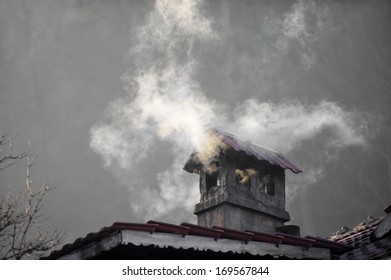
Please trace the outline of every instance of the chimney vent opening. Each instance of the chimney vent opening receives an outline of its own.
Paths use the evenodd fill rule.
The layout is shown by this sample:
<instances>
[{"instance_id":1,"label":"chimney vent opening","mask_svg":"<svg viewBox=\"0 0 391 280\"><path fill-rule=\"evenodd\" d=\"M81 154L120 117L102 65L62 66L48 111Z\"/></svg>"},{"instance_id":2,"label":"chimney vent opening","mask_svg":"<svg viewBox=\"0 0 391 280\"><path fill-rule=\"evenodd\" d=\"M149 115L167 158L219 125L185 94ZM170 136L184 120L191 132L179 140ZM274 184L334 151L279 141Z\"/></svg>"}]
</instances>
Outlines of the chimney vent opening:
<instances>
[{"instance_id":1,"label":"chimney vent opening","mask_svg":"<svg viewBox=\"0 0 391 280\"><path fill-rule=\"evenodd\" d=\"M235 169L235 180L237 185L246 187L250 187L251 185L251 180L252 176L256 173L254 169Z\"/></svg>"},{"instance_id":2,"label":"chimney vent opening","mask_svg":"<svg viewBox=\"0 0 391 280\"><path fill-rule=\"evenodd\" d=\"M275 192L275 186L274 181L271 174L266 174L268 175L261 176L260 181L259 187L262 193L273 196Z\"/></svg>"}]
</instances>

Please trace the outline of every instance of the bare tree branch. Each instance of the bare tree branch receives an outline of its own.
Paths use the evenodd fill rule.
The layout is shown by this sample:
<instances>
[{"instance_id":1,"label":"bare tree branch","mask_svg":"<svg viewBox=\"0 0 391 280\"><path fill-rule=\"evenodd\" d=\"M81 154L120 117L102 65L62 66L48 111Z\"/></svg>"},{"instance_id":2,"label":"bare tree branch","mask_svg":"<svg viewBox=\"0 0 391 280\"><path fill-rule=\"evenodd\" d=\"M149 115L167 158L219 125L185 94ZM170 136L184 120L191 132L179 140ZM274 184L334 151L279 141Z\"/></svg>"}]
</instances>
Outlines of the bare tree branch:
<instances>
[{"instance_id":1,"label":"bare tree branch","mask_svg":"<svg viewBox=\"0 0 391 280\"><path fill-rule=\"evenodd\" d=\"M14 137L10 137L3 133L0 133L0 171L19 162L21 159L26 158L29 153L30 147L31 146L29 141L29 146L26 151L24 151L18 154L14 154L13 145L13 143ZM4 155L3 152L4 147L9 147Z\"/></svg>"},{"instance_id":2,"label":"bare tree branch","mask_svg":"<svg viewBox=\"0 0 391 280\"><path fill-rule=\"evenodd\" d=\"M9 193L0 199L0 259L11 259L38 258L62 243L66 235L57 231L52 232L46 227L43 231L40 225L44 222L42 210L44 199L47 193L55 188L55 186L50 186L45 182L41 184L36 191L31 178L31 169L34 161L30 153L31 144L29 143L28 148L24 152L14 154L13 143L14 138L2 133L0 135L0 171L4 171L7 168L17 163L22 159L25 159L27 163L26 174L26 183L23 191L17 195L13 196Z\"/></svg>"}]
</instances>

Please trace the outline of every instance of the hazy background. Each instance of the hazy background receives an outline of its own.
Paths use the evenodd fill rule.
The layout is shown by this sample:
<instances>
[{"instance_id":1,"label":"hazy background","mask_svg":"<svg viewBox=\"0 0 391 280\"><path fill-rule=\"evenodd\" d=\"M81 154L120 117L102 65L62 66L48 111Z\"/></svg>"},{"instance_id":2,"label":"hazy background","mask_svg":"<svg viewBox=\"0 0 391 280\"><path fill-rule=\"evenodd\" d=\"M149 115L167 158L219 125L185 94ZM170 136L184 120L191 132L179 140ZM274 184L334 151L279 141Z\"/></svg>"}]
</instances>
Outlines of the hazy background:
<instances>
[{"instance_id":1,"label":"hazy background","mask_svg":"<svg viewBox=\"0 0 391 280\"><path fill-rule=\"evenodd\" d=\"M185 221L194 222L192 207L198 200L197 177L182 170L183 161L194 145L173 140L187 128L180 127L174 134L163 135L154 131L165 112L145 117L142 129L129 125L125 116L137 117L143 90L143 79L156 61L157 85L162 85L161 97L176 101L168 107L168 113L182 105L187 113L192 108L182 104L198 104L205 124L209 122L253 141L283 151L286 157L304 170L303 174L295 175L287 171L287 206L292 218L291 223L300 225L304 234L326 236L344 226L352 227L370 215L382 215L381 210L391 202L391 112L391 3L387 1L206 1L201 5L189 9L196 12L194 29L186 27L174 34L175 46L165 42L147 47L157 34L170 34L183 19L174 17L174 28L157 33L159 14L176 11L176 7L159 10L152 1L46 0L0 0L0 129L18 137L14 148L24 150L29 139L36 158L33 173L36 185L45 179L59 186L47 198L44 210L50 218L49 226L68 232L68 242L116 221L143 222L152 219L178 223ZM0 174L0 193L22 188L25 171L22 163ZM167 72L167 64L174 68L162 81L159 75ZM144 138L146 148L138 146ZM156 101L153 111L160 111ZM114 149L106 143L117 143ZM123 108L133 108L130 113Z\"/></svg>"}]
</instances>

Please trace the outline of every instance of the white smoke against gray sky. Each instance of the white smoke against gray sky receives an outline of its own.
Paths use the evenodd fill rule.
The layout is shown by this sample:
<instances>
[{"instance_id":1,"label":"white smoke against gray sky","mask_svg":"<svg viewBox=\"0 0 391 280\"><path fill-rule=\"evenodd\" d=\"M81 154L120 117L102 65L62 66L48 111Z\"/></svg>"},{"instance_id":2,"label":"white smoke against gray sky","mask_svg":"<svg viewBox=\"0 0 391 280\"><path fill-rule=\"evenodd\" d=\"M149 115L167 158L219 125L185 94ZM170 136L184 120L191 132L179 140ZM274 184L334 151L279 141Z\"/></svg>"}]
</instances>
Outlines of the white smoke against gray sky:
<instances>
[{"instance_id":1,"label":"white smoke against gray sky","mask_svg":"<svg viewBox=\"0 0 391 280\"><path fill-rule=\"evenodd\" d=\"M222 35L213 30L213 21L205 16L203 10L203 2L198 0L156 0L152 11L146 16L145 23L136 30L132 36L135 41L129 53L130 69L123 77L127 95L111 103L105 113L105 119L91 128L91 148L102 156L106 166L132 174L133 178L129 184L131 207L137 216L157 218L174 209L186 209L189 214L199 195L197 176L187 174L182 169L187 158L193 150L200 150L211 146L208 128L219 127L241 137L288 154L299 147L304 142L315 138L326 129L332 133L331 141L319 150L338 149L348 146L364 144L365 140L356 127L356 116L330 101L322 101L317 104L304 104L299 101L278 104L264 102L256 98L245 100L235 108L208 98L203 92L195 77L198 67L197 57L210 42L221 40ZM314 2L297 1L284 16L280 28L279 55L284 55L292 41L298 41L302 49L303 70L308 71L315 58L315 36L309 33L305 19L308 9L314 9ZM161 141L170 143L174 161L167 163L166 170L156 174L158 186L147 186L134 171L146 158L155 156L149 151ZM320 165L311 167L299 182L303 185L313 183L322 172L321 162Z\"/></svg>"}]
</instances>

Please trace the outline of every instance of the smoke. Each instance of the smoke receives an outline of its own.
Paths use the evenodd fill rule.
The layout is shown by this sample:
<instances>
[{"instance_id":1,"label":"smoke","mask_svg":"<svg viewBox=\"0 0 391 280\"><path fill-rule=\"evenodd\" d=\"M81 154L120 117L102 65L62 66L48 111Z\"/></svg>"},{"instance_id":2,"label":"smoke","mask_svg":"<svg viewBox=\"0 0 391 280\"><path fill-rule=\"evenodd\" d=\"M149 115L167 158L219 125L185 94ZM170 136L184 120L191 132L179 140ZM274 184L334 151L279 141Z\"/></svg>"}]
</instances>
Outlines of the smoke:
<instances>
[{"instance_id":1,"label":"smoke","mask_svg":"<svg viewBox=\"0 0 391 280\"><path fill-rule=\"evenodd\" d=\"M323 8L311 0L304 1L302 0L298 0L292 7L291 11L285 14L284 19L282 24L283 34L282 46L285 46L292 42L297 41L299 45L299 51L301 60L306 69L308 69L315 63L317 46L321 33L324 32L324 15Z\"/></svg>"},{"instance_id":2,"label":"smoke","mask_svg":"<svg viewBox=\"0 0 391 280\"><path fill-rule=\"evenodd\" d=\"M214 154L216 145L215 138L209 134L209 128L216 126L259 144L280 150L287 154L299 148L307 141L311 141L326 132L327 137L318 152L323 153L353 145L360 145L366 142L357 125L357 116L345 110L334 102L322 101L317 104L303 104L298 101L279 103L268 103L255 99L245 100L235 108L230 108L226 104L209 99L203 92L195 76L198 69L198 59L210 42L221 40L213 29L213 21L205 16L204 2L196 0L156 0L154 8L145 19L145 24L138 28L132 35L135 41L129 53L130 68L123 78L128 95L111 103L105 114L106 119L91 128L91 148L102 156L107 167L115 169L117 174L123 172L133 177L129 183L131 206L137 217L168 218L168 213L176 213L174 219L185 218L190 219L191 213L190 209L198 199L198 181L196 177L185 173L182 168L191 151L198 150L207 158ZM298 40L303 50L305 63L309 67L314 61L313 39L309 32L305 18L306 6L299 0L284 17L282 26L279 30L284 49L291 40ZM164 170L158 172L156 179L157 185L147 185L136 171L150 158L156 156L150 151L163 142L169 144L172 162L165 162ZM322 173L321 161L318 165L308 170L309 177L303 177L301 184L313 183Z\"/></svg>"},{"instance_id":3,"label":"smoke","mask_svg":"<svg viewBox=\"0 0 391 280\"><path fill-rule=\"evenodd\" d=\"M106 112L110 124L102 123L92 127L90 145L93 150L101 154L107 166L117 165L124 170L132 170L141 165L146 157L155 156L148 153L158 141L167 141L172 144L171 148L175 158L171 168L157 174L157 186L147 187L142 183L135 183L135 177L129 187L132 193L137 192L137 199L131 198L133 211L139 216L144 215L152 217L160 216L178 207L182 208L194 204L196 195L195 179L184 176L182 170L184 159L195 149L200 150L207 157L214 153L213 140L206 127L214 126L219 118L215 113L221 110L216 103L207 99L200 90L200 86L193 77L197 67L197 55L200 51L200 44L218 37L211 28L211 22L203 16L200 1L171 1L159 0L155 2L154 8L147 17L145 25L139 27L134 34L137 43L131 48L129 55L132 68L122 77L129 96L113 102ZM141 191L146 195L141 195L137 188L145 188ZM144 210L139 205L151 205Z\"/></svg>"},{"instance_id":4,"label":"smoke","mask_svg":"<svg viewBox=\"0 0 391 280\"><path fill-rule=\"evenodd\" d=\"M326 101L322 101L317 104L305 105L297 101L290 103L281 103L277 104L260 102L254 99L247 100L234 111L233 118L233 122L230 126L230 130L256 143L262 143L262 145L276 149L284 153L290 153L291 151L300 147L304 141L314 138L327 128L329 131L328 138L325 142L326 147L335 147L340 148L351 145L362 145L365 141L363 135L357 133L358 130L363 130L355 126L357 122L355 114L347 112L335 103Z\"/></svg>"}]
</instances>

